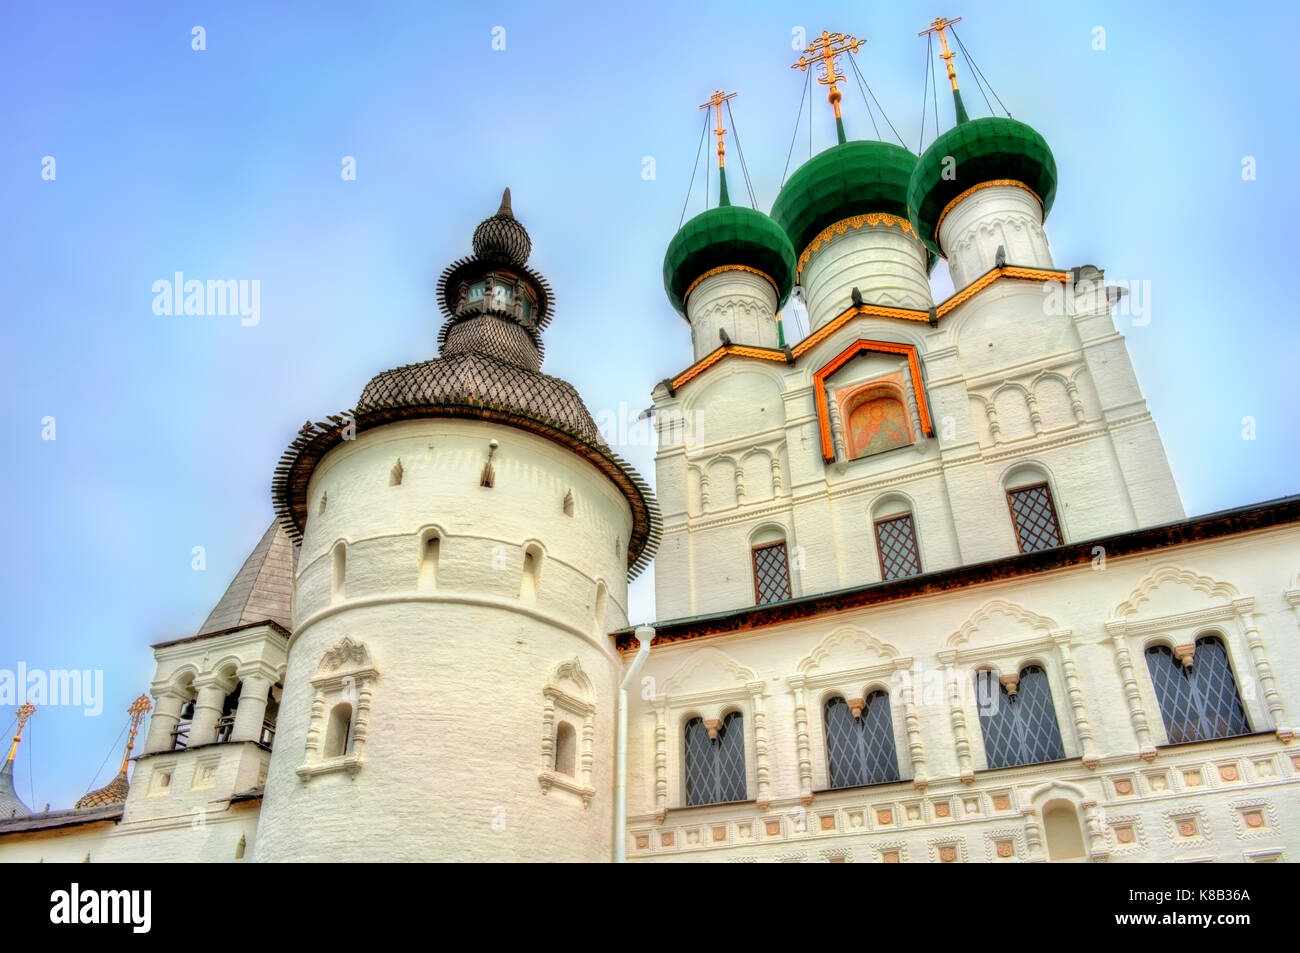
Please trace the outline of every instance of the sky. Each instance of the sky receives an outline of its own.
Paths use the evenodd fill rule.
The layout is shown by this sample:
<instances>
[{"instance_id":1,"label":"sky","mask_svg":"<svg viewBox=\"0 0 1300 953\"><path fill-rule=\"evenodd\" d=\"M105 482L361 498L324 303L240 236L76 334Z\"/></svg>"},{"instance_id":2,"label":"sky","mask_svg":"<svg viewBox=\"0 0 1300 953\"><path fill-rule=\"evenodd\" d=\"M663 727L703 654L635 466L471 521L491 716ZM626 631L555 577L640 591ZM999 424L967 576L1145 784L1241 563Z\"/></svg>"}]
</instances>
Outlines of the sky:
<instances>
[{"instance_id":1,"label":"sky","mask_svg":"<svg viewBox=\"0 0 1300 953\"><path fill-rule=\"evenodd\" d=\"M662 293L662 255L681 218L702 128L698 107L717 87L740 92L732 112L760 209L771 209L788 159L804 77L790 69L800 40L829 28L867 39L857 64L909 148L920 141L926 45L917 35L937 13L964 17L957 31L1000 100L1049 141L1061 183L1046 227L1058 267L1095 264L1144 295L1145 315L1118 319L1190 516L1296 493L1299 328L1292 299L1297 152L1293 68L1283 45L1300 21L1295 4L975 2L950 9L907 2L521 3L47 3L0 6L0 268L4 291L0 370L0 489L11 504L0 561L9 597L0 638L0 671L83 669L103 673L98 711L49 706L32 719L17 763L17 790L33 807L64 807L110 777L120 756L126 707L152 680L150 644L193 634L273 517L269 488L274 463L304 421L349 408L374 373L436 356L435 280L509 188L557 300L544 370L574 382L592 410L634 415L649 404L652 385L691 363L689 330ZM185 277L259 282L258 318L155 314L154 282ZM849 137L874 137L856 82L842 88ZM813 151L833 144L830 110L819 91L813 106ZM652 572L633 585L632 621L654 619ZM989 114L960 57L966 103L973 116ZM651 448L616 446L651 480ZM789 168L809 158L806 108ZM950 291L943 262L934 271L937 299ZM940 127L952 125L951 104L939 100ZM688 215L704 209L698 178Z\"/></svg>"}]
</instances>

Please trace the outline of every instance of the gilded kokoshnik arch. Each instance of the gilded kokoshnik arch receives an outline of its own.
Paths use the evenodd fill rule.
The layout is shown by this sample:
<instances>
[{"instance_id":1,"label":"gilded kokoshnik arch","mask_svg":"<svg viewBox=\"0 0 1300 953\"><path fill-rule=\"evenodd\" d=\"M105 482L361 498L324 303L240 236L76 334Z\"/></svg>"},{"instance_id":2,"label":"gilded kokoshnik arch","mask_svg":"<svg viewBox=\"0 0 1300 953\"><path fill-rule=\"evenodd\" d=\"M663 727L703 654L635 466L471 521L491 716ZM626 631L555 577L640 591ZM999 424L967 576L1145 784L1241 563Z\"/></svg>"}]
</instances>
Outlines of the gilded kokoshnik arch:
<instances>
[{"instance_id":1,"label":"gilded kokoshnik arch","mask_svg":"<svg viewBox=\"0 0 1300 953\"><path fill-rule=\"evenodd\" d=\"M828 463L834 461L835 453L826 392L826 381L831 375L860 354L870 352L902 355L907 358L913 391L916 397L922 430L926 436L933 437L934 433L921 378L919 361L915 345L859 339L814 373L813 380L823 459Z\"/></svg>"}]
</instances>

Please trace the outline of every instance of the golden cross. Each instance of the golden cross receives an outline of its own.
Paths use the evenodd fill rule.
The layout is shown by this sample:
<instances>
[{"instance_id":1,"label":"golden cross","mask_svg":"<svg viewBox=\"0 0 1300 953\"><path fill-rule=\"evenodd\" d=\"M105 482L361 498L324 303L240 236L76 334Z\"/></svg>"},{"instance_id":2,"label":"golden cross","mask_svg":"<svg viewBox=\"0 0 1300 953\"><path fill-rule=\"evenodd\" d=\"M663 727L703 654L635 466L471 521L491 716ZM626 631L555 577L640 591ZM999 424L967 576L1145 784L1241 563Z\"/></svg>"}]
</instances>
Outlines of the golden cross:
<instances>
[{"instance_id":1,"label":"golden cross","mask_svg":"<svg viewBox=\"0 0 1300 953\"><path fill-rule=\"evenodd\" d=\"M724 145L726 130L723 125L722 114L722 105L735 97L739 94L735 92L724 94L722 90L717 90L712 95L709 101L700 105L699 109L708 109L713 108L716 112L716 126L714 133L717 138L717 151L719 168L724 167L725 145Z\"/></svg>"},{"instance_id":2,"label":"golden cross","mask_svg":"<svg viewBox=\"0 0 1300 953\"><path fill-rule=\"evenodd\" d=\"M142 693L128 708L127 712L131 717L131 726L120 771L124 773L127 769L135 738L141 721L145 715L151 711L152 706L148 696Z\"/></svg>"},{"instance_id":3,"label":"golden cross","mask_svg":"<svg viewBox=\"0 0 1300 953\"><path fill-rule=\"evenodd\" d=\"M818 78L818 82L829 87L828 100L833 108L834 115L837 120L841 118L840 103L842 96L836 85L847 77L836 72L836 57L843 53L856 54L864 41L847 34L824 31L808 47L791 68L805 71L820 60L823 67L823 75Z\"/></svg>"},{"instance_id":4,"label":"golden cross","mask_svg":"<svg viewBox=\"0 0 1300 953\"><path fill-rule=\"evenodd\" d=\"M12 739L11 747L8 753L7 761L13 761L26 723L32 714L36 711L36 707L28 700L17 711L17 725L15 733Z\"/></svg>"},{"instance_id":5,"label":"golden cross","mask_svg":"<svg viewBox=\"0 0 1300 953\"><path fill-rule=\"evenodd\" d=\"M917 36L924 36L932 32L937 33L941 48L940 58L945 62L947 74L952 90L956 91L958 87L955 68L952 61L955 55L948 45L946 34L946 28L960 22L962 18L948 19L941 17L936 17L929 28L920 32Z\"/></svg>"}]
</instances>

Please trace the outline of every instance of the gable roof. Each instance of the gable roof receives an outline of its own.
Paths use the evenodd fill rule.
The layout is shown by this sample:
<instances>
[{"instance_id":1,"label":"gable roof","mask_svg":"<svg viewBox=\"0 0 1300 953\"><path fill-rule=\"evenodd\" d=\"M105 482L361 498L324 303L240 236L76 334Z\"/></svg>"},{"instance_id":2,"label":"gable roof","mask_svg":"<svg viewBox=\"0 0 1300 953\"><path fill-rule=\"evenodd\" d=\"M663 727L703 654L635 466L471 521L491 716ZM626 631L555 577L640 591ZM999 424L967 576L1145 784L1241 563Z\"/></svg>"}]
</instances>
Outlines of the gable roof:
<instances>
[{"instance_id":1,"label":"gable roof","mask_svg":"<svg viewBox=\"0 0 1300 953\"><path fill-rule=\"evenodd\" d=\"M291 609L294 554L288 537L277 521L273 521L196 634L202 635L222 631L253 623L272 620L287 630L292 626Z\"/></svg>"}]
</instances>

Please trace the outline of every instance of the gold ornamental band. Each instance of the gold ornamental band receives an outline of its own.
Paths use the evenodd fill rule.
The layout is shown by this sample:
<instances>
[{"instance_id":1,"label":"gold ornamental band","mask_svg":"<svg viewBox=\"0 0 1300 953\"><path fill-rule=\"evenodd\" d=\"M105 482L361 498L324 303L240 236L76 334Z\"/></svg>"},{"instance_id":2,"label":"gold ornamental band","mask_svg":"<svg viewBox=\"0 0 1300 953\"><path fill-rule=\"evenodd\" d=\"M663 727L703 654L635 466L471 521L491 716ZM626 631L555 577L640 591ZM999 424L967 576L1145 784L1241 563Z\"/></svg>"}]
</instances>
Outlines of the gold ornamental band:
<instances>
[{"instance_id":1,"label":"gold ornamental band","mask_svg":"<svg viewBox=\"0 0 1300 953\"><path fill-rule=\"evenodd\" d=\"M729 271L741 271L756 275L764 279L771 285L779 301L780 291L775 280L765 273L752 267L743 265L723 265L711 269L702 274L689 285L682 297L683 303L687 300L694 289L704 280L715 275Z\"/></svg>"},{"instance_id":2,"label":"gold ornamental band","mask_svg":"<svg viewBox=\"0 0 1300 953\"><path fill-rule=\"evenodd\" d=\"M814 253L836 236L845 234L850 228L857 230L865 226L874 227L882 226L899 228L914 238L918 238L909 221L896 215L880 212L874 212L853 216L837 222L827 227L814 237L800 255L796 268L796 279L800 278L803 269L808 263Z\"/></svg>"},{"instance_id":3,"label":"gold ornamental band","mask_svg":"<svg viewBox=\"0 0 1300 953\"><path fill-rule=\"evenodd\" d=\"M950 201L941 212L935 225L934 236L937 243L940 228L945 218L954 207L975 192L992 187L1014 187L1022 189L1028 192L1042 205L1042 199L1035 191L1022 181L1011 179L996 179L980 183L962 192Z\"/></svg>"}]
</instances>

